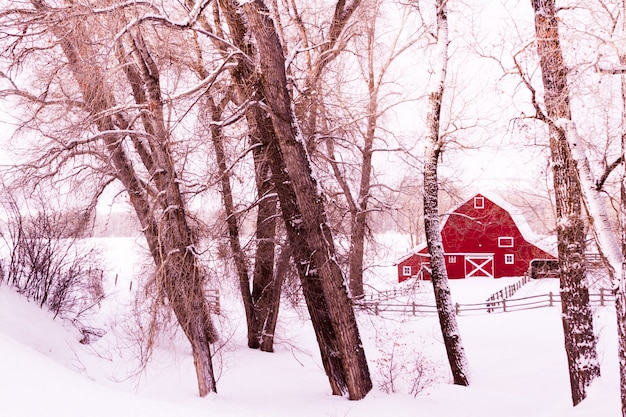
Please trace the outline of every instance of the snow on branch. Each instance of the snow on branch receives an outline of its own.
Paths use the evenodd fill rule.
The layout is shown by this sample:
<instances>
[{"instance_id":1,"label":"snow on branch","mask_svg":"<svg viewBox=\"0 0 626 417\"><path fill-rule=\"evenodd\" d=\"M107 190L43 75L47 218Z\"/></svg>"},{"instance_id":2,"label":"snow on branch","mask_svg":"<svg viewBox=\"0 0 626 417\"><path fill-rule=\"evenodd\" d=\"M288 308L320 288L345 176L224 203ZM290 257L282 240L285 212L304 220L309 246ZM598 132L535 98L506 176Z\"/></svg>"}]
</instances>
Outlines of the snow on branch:
<instances>
[{"instance_id":1,"label":"snow on branch","mask_svg":"<svg viewBox=\"0 0 626 417\"><path fill-rule=\"evenodd\" d=\"M134 8L138 6L144 6L151 9L156 11L158 10L154 5L152 1L136 0L128 0L128 1L112 4L106 7L100 7L92 9L91 12L95 14L102 14L107 13L118 10L118 9L127 8L131 7Z\"/></svg>"},{"instance_id":2,"label":"snow on branch","mask_svg":"<svg viewBox=\"0 0 626 417\"><path fill-rule=\"evenodd\" d=\"M601 193L597 188L586 153L585 145L579 136L574 121L562 118L555 121L555 126L562 130L569 145L572 157L576 163L576 168L582 190L584 207L592 220L592 228L597 246L604 263L607 268L613 286L616 290L622 283L621 274L623 259L620 243L610 223Z\"/></svg>"},{"instance_id":3,"label":"snow on branch","mask_svg":"<svg viewBox=\"0 0 626 417\"><path fill-rule=\"evenodd\" d=\"M626 65L617 65L610 68L606 68L601 66L597 63L595 66L596 71L600 73L614 75L626 74Z\"/></svg>"},{"instance_id":4,"label":"snow on branch","mask_svg":"<svg viewBox=\"0 0 626 417\"><path fill-rule=\"evenodd\" d=\"M206 87L207 91L215 81L219 75L221 73L225 70L231 69L237 66L237 64L227 62L235 55L239 53L237 52L230 54L224 61L216 70L201 81L201 82L187 90L179 93L177 95L170 97L169 101L173 101L190 95Z\"/></svg>"},{"instance_id":5,"label":"snow on branch","mask_svg":"<svg viewBox=\"0 0 626 417\"><path fill-rule=\"evenodd\" d=\"M154 21L159 22L167 26L183 29L190 28L194 25L204 10L210 3L213 0L197 0L186 19L181 21L175 21L159 13L147 13L132 20L119 31L115 38L116 41L127 32L134 27L139 25L145 21Z\"/></svg>"}]
</instances>

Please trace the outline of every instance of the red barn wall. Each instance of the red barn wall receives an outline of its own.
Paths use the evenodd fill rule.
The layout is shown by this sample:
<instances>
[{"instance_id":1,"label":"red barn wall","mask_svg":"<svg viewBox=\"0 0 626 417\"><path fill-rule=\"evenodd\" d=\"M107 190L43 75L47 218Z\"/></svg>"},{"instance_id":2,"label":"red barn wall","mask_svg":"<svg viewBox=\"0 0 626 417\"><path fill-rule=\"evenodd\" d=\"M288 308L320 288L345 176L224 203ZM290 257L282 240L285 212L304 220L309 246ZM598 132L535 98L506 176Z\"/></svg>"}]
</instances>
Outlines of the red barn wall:
<instances>
[{"instance_id":1,"label":"red barn wall","mask_svg":"<svg viewBox=\"0 0 626 417\"><path fill-rule=\"evenodd\" d=\"M466 263L466 257L470 254L476 255L487 254L493 255L493 264L484 266L488 271L492 271L495 278L514 276L521 276L528 270L530 263L533 259L555 259L553 256L525 240L509 212L482 195L478 194L457 208L447 219L442 229L442 236L448 277L452 279L465 278L469 269L473 268L472 264ZM400 262L398 272L401 279L402 267ZM427 254L427 248L423 248L420 253ZM482 271L478 271L477 277L482 275ZM505 262L508 255L509 263Z\"/></svg>"}]
</instances>

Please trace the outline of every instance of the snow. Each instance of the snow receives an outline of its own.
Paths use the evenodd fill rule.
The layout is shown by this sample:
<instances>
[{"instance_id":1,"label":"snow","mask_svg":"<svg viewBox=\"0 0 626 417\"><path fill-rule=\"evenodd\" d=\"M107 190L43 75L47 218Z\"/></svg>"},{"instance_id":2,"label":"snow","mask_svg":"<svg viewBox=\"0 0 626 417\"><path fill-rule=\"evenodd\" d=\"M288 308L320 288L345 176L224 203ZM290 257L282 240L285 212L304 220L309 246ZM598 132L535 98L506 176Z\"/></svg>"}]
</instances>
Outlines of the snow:
<instances>
[{"instance_id":1,"label":"snow","mask_svg":"<svg viewBox=\"0 0 626 417\"><path fill-rule=\"evenodd\" d=\"M431 385L415 397L406 389L413 376L399 373L395 378L397 393L388 394L377 388L360 402L332 396L320 362L314 335L304 308L282 307L277 332L276 352L271 354L247 349L240 302L225 289L221 293L224 313L218 323L225 344L215 357L219 375L218 394L198 398L190 350L177 332L159 340L154 357L143 373L136 375L136 349L127 331L131 318L129 282L141 274L141 262L134 239L99 239L111 268L106 274L108 299L91 319L107 330L106 335L91 345L78 344L82 336L72 324L52 317L4 285L0 289L0 415L13 417L134 416L233 416L312 417L335 416L524 417L546 417L619 416L619 401L615 316L613 307L597 308L594 313L603 375L590 390L590 397L575 409L571 405L559 307L495 314L460 314L458 321L472 373L471 387L452 386L436 315L379 317L362 312L358 313L361 334L375 384L379 386L391 352L400 366L419 359ZM458 302L482 302L493 292L520 278L450 280L453 301ZM530 281L514 297L558 291L557 280ZM427 297L431 283L424 283L417 289L419 296ZM389 282L395 280L395 267L388 266Z\"/></svg>"},{"instance_id":2,"label":"snow","mask_svg":"<svg viewBox=\"0 0 626 417\"><path fill-rule=\"evenodd\" d=\"M575 123L567 119L559 119L554 123L563 130L578 171L578 177L581 184L582 197L587 213L593 220L591 224L598 249L601 255L607 259L610 266L609 275L615 289L619 288L623 291L625 287L620 283L623 260L621 244L612 225L603 200L604 191L596 189L596 183L592 173L590 164L587 158L585 145L578 134Z\"/></svg>"}]
</instances>

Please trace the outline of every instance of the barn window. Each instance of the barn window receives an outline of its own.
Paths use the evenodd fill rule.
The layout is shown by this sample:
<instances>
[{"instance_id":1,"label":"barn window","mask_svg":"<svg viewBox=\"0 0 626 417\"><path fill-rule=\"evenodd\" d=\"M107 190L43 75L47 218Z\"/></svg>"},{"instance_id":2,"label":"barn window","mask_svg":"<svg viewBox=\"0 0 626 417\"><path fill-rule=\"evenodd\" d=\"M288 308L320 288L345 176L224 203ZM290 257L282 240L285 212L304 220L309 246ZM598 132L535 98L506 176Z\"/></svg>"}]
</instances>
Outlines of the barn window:
<instances>
[{"instance_id":1,"label":"barn window","mask_svg":"<svg viewBox=\"0 0 626 417\"><path fill-rule=\"evenodd\" d=\"M484 207L484 197L474 197L474 208L477 209L483 209Z\"/></svg>"},{"instance_id":2,"label":"barn window","mask_svg":"<svg viewBox=\"0 0 626 417\"><path fill-rule=\"evenodd\" d=\"M505 264L514 264L514 254L505 254L504 256Z\"/></svg>"},{"instance_id":3,"label":"barn window","mask_svg":"<svg viewBox=\"0 0 626 417\"><path fill-rule=\"evenodd\" d=\"M411 266L403 266L403 276L411 276Z\"/></svg>"},{"instance_id":4,"label":"barn window","mask_svg":"<svg viewBox=\"0 0 626 417\"><path fill-rule=\"evenodd\" d=\"M452 263L456 263L457 259L456 256L453 255L448 257L448 262L452 264Z\"/></svg>"},{"instance_id":5,"label":"barn window","mask_svg":"<svg viewBox=\"0 0 626 417\"><path fill-rule=\"evenodd\" d=\"M499 237L498 240L498 247L505 248L509 248L514 246L514 238L512 237Z\"/></svg>"}]
</instances>

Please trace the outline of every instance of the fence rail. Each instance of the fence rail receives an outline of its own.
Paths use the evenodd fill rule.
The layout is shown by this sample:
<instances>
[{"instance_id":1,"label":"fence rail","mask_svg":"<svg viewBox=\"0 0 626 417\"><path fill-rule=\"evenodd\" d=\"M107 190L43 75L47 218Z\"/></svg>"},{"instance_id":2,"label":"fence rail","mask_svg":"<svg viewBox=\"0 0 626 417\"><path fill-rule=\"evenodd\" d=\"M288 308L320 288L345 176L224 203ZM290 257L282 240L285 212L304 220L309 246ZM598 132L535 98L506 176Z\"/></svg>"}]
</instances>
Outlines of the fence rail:
<instances>
[{"instance_id":1,"label":"fence rail","mask_svg":"<svg viewBox=\"0 0 626 417\"><path fill-rule=\"evenodd\" d=\"M464 313L489 313L508 312L548 307L552 307L561 302L560 294L551 293L518 298L507 298L484 302L484 303L455 304L455 311L457 315ZM437 312L436 306L432 305L413 303L395 303L386 301L361 299L354 302L356 308L360 310L369 312L378 315L385 313L400 313L408 315L429 314L433 314ZM590 304L594 306L609 306L614 304L615 300L615 295L609 290L601 288L599 293L590 293Z\"/></svg>"},{"instance_id":2,"label":"fence rail","mask_svg":"<svg viewBox=\"0 0 626 417\"><path fill-rule=\"evenodd\" d=\"M219 315L221 313L220 302L220 294L219 289L208 289L206 295L208 302L210 311L215 314Z\"/></svg>"},{"instance_id":3,"label":"fence rail","mask_svg":"<svg viewBox=\"0 0 626 417\"><path fill-rule=\"evenodd\" d=\"M531 281L530 274L525 274L521 279L514 283L494 293L489 297L487 298L486 303L489 304L507 299L511 297L523 286Z\"/></svg>"}]
</instances>

